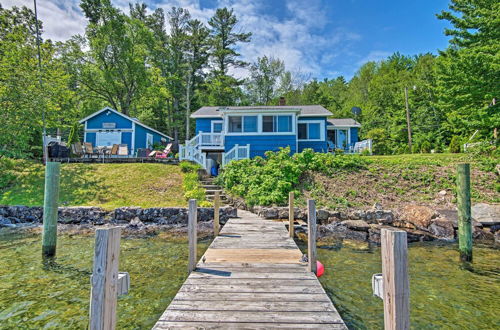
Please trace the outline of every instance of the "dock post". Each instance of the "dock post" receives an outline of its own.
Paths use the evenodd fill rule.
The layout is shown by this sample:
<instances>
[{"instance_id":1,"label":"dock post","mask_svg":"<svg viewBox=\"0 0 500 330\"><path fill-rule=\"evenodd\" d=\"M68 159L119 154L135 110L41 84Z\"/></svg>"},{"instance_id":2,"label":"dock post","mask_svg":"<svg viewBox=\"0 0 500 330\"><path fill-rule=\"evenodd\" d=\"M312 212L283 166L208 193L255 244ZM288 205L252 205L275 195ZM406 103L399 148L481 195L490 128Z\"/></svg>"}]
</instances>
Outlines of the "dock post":
<instances>
[{"instance_id":1,"label":"dock post","mask_svg":"<svg viewBox=\"0 0 500 330\"><path fill-rule=\"evenodd\" d=\"M188 223L188 230L189 250L188 269L188 273L191 273L196 268L197 258L197 203L196 199L189 199Z\"/></svg>"},{"instance_id":2,"label":"dock post","mask_svg":"<svg viewBox=\"0 0 500 330\"><path fill-rule=\"evenodd\" d=\"M317 229L316 224L316 212L315 201L311 199L307 200L308 210L308 270L316 275L317 269L316 243L316 233Z\"/></svg>"},{"instance_id":3,"label":"dock post","mask_svg":"<svg viewBox=\"0 0 500 330\"><path fill-rule=\"evenodd\" d=\"M43 257L52 257L56 255L57 235L58 206L60 179L60 162L46 162L45 171L45 185L44 198L43 221L42 248L42 253Z\"/></svg>"},{"instance_id":4,"label":"dock post","mask_svg":"<svg viewBox=\"0 0 500 330\"><path fill-rule=\"evenodd\" d=\"M457 198L458 220L458 235L459 243L460 261L472 262L472 247L473 243L472 236L472 222L471 207L470 184L470 164L463 163L465 164L458 164L457 169Z\"/></svg>"},{"instance_id":5,"label":"dock post","mask_svg":"<svg viewBox=\"0 0 500 330\"><path fill-rule=\"evenodd\" d=\"M219 235L220 227L220 222L219 224L220 218L220 194L217 190L217 192L215 192L214 201L214 236L218 236Z\"/></svg>"},{"instance_id":6,"label":"dock post","mask_svg":"<svg viewBox=\"0 0 500 330\"><path fill-rule=\"evenodd\" d=\"M289 234L292 239L294 236L294 192L289 192Z\"/></svg>"},{"instance_id":7,"label":"dock post","mask_svg":"<svg viewBox=\"0 0 500 330\"><path fill-rule=\"evenodd\" d=\"M117 299L119 283L119 274L118 270L119 260L120 239L121 229L117 227L112 228L100 229L96 229L95 249L92 279L91 280L90 319L89 330L115 330L116 322Z\"/></svg>"},{"instance_id":8,"label":"dock post","mask_svg":"<svg viewBox=\"0 0 500 330\"><path fill-rule=\"evenodd\" d=\"M381 229L381 247L382 261L383 283L384 319L384 326L385 330L404 330L409 329L409 283L407 263L407 233L401 230L385 229Z\"/></svg>"}]
</instances>

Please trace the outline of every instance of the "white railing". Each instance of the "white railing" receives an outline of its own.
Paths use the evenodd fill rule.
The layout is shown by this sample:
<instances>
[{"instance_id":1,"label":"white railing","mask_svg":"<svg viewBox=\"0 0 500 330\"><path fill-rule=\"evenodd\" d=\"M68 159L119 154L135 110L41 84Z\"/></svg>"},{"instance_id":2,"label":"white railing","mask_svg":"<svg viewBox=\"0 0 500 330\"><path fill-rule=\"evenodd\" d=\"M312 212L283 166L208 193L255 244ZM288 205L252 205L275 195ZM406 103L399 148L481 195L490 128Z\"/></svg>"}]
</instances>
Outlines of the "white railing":
<instances>
[{"instance_id":1,"label":"white railing","mask_svg":"<svg viewBox=\"0 0 500 330\"><path fill-rule=\"evenodd\" d=\"M222 133L205 133L201 132L198 134L199 138L199 144L200 146L213 147L223 147L224 145L224 137Z\"/></svg>"},{"instance_id":2,"label":"white railing","mask_svg":"<svg viewBox=\"0 0 500 330\"><path fill-rule=\"evenodd\" d=\"M249 144L242 146L236 144L232 149L227 152L223 154L222 161L222 167L223 167L233 160L239 160L243 159L250 158L250 144Z\"/></svg>"},{"instance_id":3,"label":"white railing","mask_svg":"<svg viewBox=\"0 0 500 330\"><path fill-rule=\"evenodd\" d=\"M184 146L186 145L180 145L179 148L179 160L187 160L195 162L202 166L205 170L206 168L206 153L202 152L197 148L190 145Z\"/></svg>"},{"instance_id":4,"label":"white railing","mask_svg":"<svg viewBox=\"0 0 500 330\"><path fill-rule=\"evenodd\" d=\"M366 140L365 140L358 142L355 143L353 150L354 153L360 153L364 151L364 150L368 150L371 155L372 153L372 139L368 139Z\"/></svg>"}]
</instances>

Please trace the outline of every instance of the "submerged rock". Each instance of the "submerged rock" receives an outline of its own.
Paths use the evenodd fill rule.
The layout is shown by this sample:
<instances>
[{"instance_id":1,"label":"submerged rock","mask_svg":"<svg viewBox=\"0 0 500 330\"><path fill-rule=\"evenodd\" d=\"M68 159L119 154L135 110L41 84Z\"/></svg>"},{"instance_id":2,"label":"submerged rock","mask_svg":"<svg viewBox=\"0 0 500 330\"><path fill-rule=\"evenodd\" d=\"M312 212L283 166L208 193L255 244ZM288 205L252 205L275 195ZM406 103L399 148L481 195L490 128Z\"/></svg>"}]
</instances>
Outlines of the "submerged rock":
<instances>
[{"instance_id":1,"label":"submerged rock","mask_svg":"<svg viewBox=\"0 0 500 330\"><path fill-rule=\"evenodd\" d=\"M500 204L477 203L478 204L473 205L471 209L472 213L472 217L475 221L479 222L484 225L491 226L496 224L500 224Z\"/></svg>"}]
</instances>

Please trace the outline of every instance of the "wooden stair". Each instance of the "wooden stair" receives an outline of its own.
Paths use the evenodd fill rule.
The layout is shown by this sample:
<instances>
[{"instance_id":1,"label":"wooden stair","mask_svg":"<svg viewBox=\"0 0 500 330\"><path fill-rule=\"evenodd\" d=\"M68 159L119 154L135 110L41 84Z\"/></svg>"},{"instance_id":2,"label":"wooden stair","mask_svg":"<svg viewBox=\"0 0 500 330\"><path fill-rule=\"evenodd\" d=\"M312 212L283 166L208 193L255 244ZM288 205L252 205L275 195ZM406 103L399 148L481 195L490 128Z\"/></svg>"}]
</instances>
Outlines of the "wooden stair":
<instances>
[{"instance_id":1,"label":"wooden stair","mask_svg":"<svg viewBox=\"0 0 500 330\"><path fill-rule=\"evenodd\" d=\"M215 193L219 191L220 200L222 205L228 205L228 199L223 190L220 186L219 186L215 184L214 185L213 178L208 177L210 178L204 178L201 182L203 188L205 189L206 193L206 199L210 201L213 201L215 197Z\"/></svg>"}]
</instances>

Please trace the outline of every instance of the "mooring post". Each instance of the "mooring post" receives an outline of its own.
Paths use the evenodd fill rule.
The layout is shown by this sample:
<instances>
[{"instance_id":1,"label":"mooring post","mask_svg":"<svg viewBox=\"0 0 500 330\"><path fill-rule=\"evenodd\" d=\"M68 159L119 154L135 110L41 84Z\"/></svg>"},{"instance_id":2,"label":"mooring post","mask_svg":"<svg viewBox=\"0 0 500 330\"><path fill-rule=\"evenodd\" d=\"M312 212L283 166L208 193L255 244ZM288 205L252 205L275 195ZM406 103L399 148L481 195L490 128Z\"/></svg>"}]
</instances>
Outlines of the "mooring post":
<instances>
[{"instance_id":1,"label":"mooring post","mask_svg":"<svg viewBox=\"0 0 500 330\"><path fill-rule=\"evenodd\" d=\"M220 229L220 225L219 221L220 219L220 194L217 190L217 192L215 192L214 203L214 236L218 236L219 234Z\"/></svg>"},{"instance_id":2,"label":"mooring post","mask_svg":"<svg viewBox=\"0 0 500 330\"><path fill-rule=\"evenodd\" d=\"M292 239L294 236L294 192L289 192L289 216L289 234Z\"/></svg>"},{"instance_id":3,"label":"mooring post","mask_svg":"<svg viewBox=\"0 0 500 330\"><path fill-rule=\"evenodd\" d=\"M307 200L308 210L308 270L316 275L317 269L316 243L316 229L317 231L316 222L316 212L315 201L311 199Z\"/></svg>"},{"instance_id":4,"label":"mooring post","mask_svg":"<svg viewBox=\"0 0 500 330\"><path fill-rule=\"evenodd\" d=\"M384 328L387 330L404 330L409 329L409 286L407 252L407 233L401 230L385 229L381 229L381 243L383 287L384 315Z\"/></svg>"},{"instance_id":5,"label":"mooring post","mask_svg":"<svg viewBox=\"0 0 500 330\"><path fill-rule=\"evenodd\" d=\"M119 263L120 235L121 229L117 227L113 228L99 229L96 230L95 248L93 270L91 281L90 316L90 330L111 330L115 329L116 323L117 296L119 293L118 288L120 288L118 267Z\"/></svg>"},{"instance_id":6,"label":"mooring post","mask_svg":"<svg viewBox=\"0 0 500 330\"><path fill-rule=\"evenodd\" d=\"M60 180L60 162L47 162L45 168L45 184L44 199L43 222L42 247L42 253L43 257L51 257L56 254L57 236L58 205Z\"/></svg>"},{"instance_id":7,"label":"mooring post","mask_svg":"<svg viewBox=\"0 0 500 330\"><path fill-rule=\"evenodd\" d=\"M470 184L470 164L465 163L463 164L458 164L457 169L457 197L458 219L458 235L459 243L460 261L472 262L472 247L473 243L472 236L472 222L471 207Z\"/></svg>"},{"instance_id":8,"label":"mooring post","mask_svg":"<svg viewBox=\"0 0 500 330\"><path fill-rule=\"evenodd\" d=\"M196 268L197 256L197 203L196 199L189 199L188 222L188 230L189 250L188 269L188 273L191 273Z\"/></svg>"}]
</instances>

